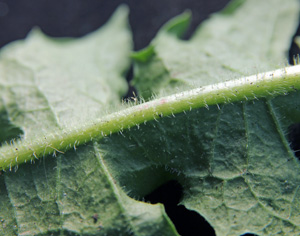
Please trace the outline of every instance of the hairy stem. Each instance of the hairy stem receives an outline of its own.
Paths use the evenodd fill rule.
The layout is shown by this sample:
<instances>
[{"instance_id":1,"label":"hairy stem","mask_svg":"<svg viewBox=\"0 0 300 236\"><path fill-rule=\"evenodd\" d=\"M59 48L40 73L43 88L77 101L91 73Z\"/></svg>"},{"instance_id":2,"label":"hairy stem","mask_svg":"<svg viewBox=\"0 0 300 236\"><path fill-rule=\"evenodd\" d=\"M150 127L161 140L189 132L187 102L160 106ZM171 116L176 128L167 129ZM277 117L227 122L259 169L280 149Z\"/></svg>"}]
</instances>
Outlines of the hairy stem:
<instances>
[{"instance_id":1,"label":"hairy stem","mask_svg":"<svg viewBox=\"0 0 300 236\"><path fill-rule=\"evenodd\" d=\"M76 146L104 137L113 133L120 132L131 127L156 119L159 119L164 116L169 116L196 108L207 107L211 105L215 105L255 99L272 97L296 91L300 88L300 65L298 65L273 71L216 84L198 88L164 97L131 107L104 117L80 128L75 129L53 134L45 134L45 136L35 140L27 141L20 141L4 146L0 148L0 169L6 170L25 162L31 161L50 154L63 153L72 148L76 149Z\"/></svg>"}]
</instances>

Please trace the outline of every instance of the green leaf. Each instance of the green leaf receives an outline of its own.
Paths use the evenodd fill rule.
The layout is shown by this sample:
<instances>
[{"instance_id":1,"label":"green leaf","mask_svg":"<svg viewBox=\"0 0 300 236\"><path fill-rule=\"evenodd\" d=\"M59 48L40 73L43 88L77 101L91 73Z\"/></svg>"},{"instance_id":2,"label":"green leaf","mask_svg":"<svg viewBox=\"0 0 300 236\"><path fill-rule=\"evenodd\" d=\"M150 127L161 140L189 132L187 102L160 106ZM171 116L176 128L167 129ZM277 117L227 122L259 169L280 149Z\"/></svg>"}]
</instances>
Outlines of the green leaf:
<instances>
[{"instance_id":1,"label":"green leaf","mask_svg":"<svg viewBox=\"0 0 300 236\"><path fill-rule=\"evenodd\" d=\"M37 158L39 153L32 151L37 137L39 141L38 145L44 150L41 155L45 155L47 147L51 148L55 156L43 159L34 165L24 165L15 173L7 173L0 178L0 235L129 235L133 233L139 235L156 235L162 232L165 235L177 235L174 227L164 212L162 205L152 206L148 204L138 202L128 197L112 178L100 156L92 143L87 146L77 147L79 141L71 145L77 151L70 151L65 154L53 147L53 137L64 135L97 119L104 114L110 104L117 106L120 101L119 97L127 87L125 80L122 75L129 65L129 55L131 48L131 37L127 23L127 17L128 11L126 7L120 7L108 23L98 31L79 40L71 39L51 39L34 30L25 41L20 41L7 46L1 53L0 70L1 87L3 103L1 107L6 115L2 122L9 122L11 126L20 127L24 133L25 149L29 150ZM41 140L47 141L47 146L42 146ZM16 160L17 165L21 158L17 153ZM148 222L152 222L158 227L151 227ZM19 149L14 147L13 151L18 153ZM10 140L9 134L6 141ZM61 142L67 142L66 138Z\"/></svg>"},{"instance_id":2,"label":"green leaf","mask_svg":"<svg viewBox=\"0 0 300 236\"><path fill-rule=\"evenodd\" d=\"M120 7L108 23L98 31L81 39L52 39L45 36L38 30L34 30L25 41L20 41L7 46L1 53L0 69L1 93L3 103L0 108L5 116L1 116L1 132L5 132L4 138L9 142L13 132L6 133L7 122L12 127L20 127L22 132L17 132L16 137L24 131L24 140L29 140L26 148L30 150L36 137L46 139L45 135L49 134L53 137L63 130L67 132L94 120L103 114L110 104L117 105L120 101L119 97L126 91L127 85L122 75L129 65L129 55L131 48L131 37L127 24L127 15L128 11L126 7ZM115 183L92 144L76 149L77 144L73 144L76 151L71 151L63 155L57 150L58 156L44 159L34 165L25 165L15 173L10 173L0 176L0 235L99 235L130 235L134 233L140 235L157 235L164 227L167 231L165 235L176 235L174 227L164 212L161 205L152 206L148 204L138 202L128 197ZM152 222L158 226L154 228L147 223Z\"/></svg>"},{"instance_id":3,"label":"green leaf","mask_svg":"<svg viewBox=\"0 0 300 236\"><path fill-rule=\"evenodd\" d=\"M80 125L88 120L93 120L106 113L109 106L118 104L120 95L124 95L127 90L126 80L121 76L129 66L130 61L128 57L132 47L131 37L126 21L127 11L125 7L121 7L108 23L98 31L80 39L53 39L44 35L37 28L32 31L25 41L17 41L4 48L0 55L0 70L2 98L4 105L1 109L5 108L12 125L19 127L23 130L25 138L37 137L44 133Z\"/></svg>"},{"instance_id":4,"label":"green leaf","mask_svg":"<svg viewBox=\"0 0 300 236\"><path fill-rule=\"evenodd\" d=\"M234 2L202 25L192 39L186 42L178 39L191 18L187 12L165 25L148 48L131 56L135 61L136 85L142 95L147 99L152 93L173 92L175 87L183 88L197 83L202 87L158 99L105 116L105 110L118 105L120 95L125 91L126 85L122 76L129 64L131 41L126 19L127 9L122 6L100 31L79 40L67 39L50 39L36 31L26 40L9 45L0 53L0 79L1 101L0 131L5 133L2 139L8 142L12 136L23 139L0 147L0 167L6 170L15 165L18 171L0 174L0 235L179 235L161 204L153 205L136 200L141 198L158 186L169 180L177 180L185 190L181 204L205 217L214 228L217 235L240 235L248 232L260 235L298 235L300 231L300 204L299 199L300 165L289 145L287 137L288 128L293 124L300 122L300 66L285 68L257 75L257 69L272 69L283 60L295 29L299 6L297 1L265 1L251 0ZM17 165L27 161L37 162L33 164ZM242 77L238 80L224 81L236 77ZM4 126L14 131L6 133ZM254 76L244 77L254 72Z\"/></svg>"},{"instance_id":5,"label":"green leaf","mask_svg":"<svg viewBox=\"0 0 300 236\"><path fill-rule=\"evenodd\" d=\"M248 232L264 235L276 234L295 235L299 233L299 208L298 194L299 178L299 164L289 147L286 134L290 125L299 122L300 94L298 92L289 96L231 105L209 107L208 111L201 109L185 115L176 116L176 121L172 120L153 124L154 128L143 127L145 135L142 143L138 132L123 133L127 138L127 146L148 147L142 151L147 154L148 165L143 162L143 166L157 166L158 162L173 174L173 179L177 179L186 191L182 203L188 208L198 212L208 220L218 235L238 235ZM203 24L189 42L181 41L167 32L161 31L150 47L153 51L146 62L139 60L139 52L134 56L137 58L135 67L136 73L134 84L146 99L153 92L157 93L187 84L207 85L250 73L257 73L258 68L268 69L282 62L290 45L291 36L295 29L299 7L297 0L284 5L282 1L248 1L234 6L238 1L234 1L224 10ZM137 195L142 195L150 189L138 188L142 183L127 186L135 172L126 170L117 172L122 185L135 190ZM119 170L114 158L116 141L112 139L109 143L107 153L114 153L106 160L111 160L112 171ZM141 166L136 172L140 175L138 181L152 175L149 170L141 171ZM156 175L164 175L164 168L155 171ZM126 164L133 155L127 150ZM164 133L162 140L160 132L156 132L158 126ZM267 8L272 3L272 11L262 10ZM160 140L156 143L145 138L149 136L153 140ZM122 156L126 152L122 149Z\"/></svg>"},{"instance_id":6,"label":"green leaf","mask_svg":"<svg viewBox=\"0 0 300 236\"><path fill-rule=\"evenodd\" d=\"M134 55L135 62L135 76L133 84L145 99L151 97L153 93L158 94L172 93L175 88L184 89L212 84L252 74L256 74L260 71L265 71L284 66L286 62L286 58L291 42L291 37L294 33L298 23L299 4L297 0L286 3L281 0L270 0L262 2L258 0L250 1L235 0L220 13L215 14L207 21L201 24L191 40L183 41L174 36L168 29L170 25L188 25L189 18L184 13L165 25L148 48ZM147 61L144 55L144 51L152 51L147 56ZM271 5L272 9L268 10Z\"/></svg>"},{"instance_id":7,"label":"green leaf","mask_svg":"<svg viewBox=\"0 0 300 236\"><path fill-rule=\"evenodd\" d=\"M177 179L184 188L184 196L181 203L186 207L201 214L213 227L217 235L240 235L248 232L260 235L299 235L299 176L300 166L288 144L287 134L290 126L300 122L300 93L296 92L283 97L262 99L258 101L224 105L218 104L184 114L176 115L175 119L167 118L127 132L123 132L126 142L124 146L124 138L115 136L104 140L101 144L108 164L113 174L126 189L132 192L132 196L143 196L162 183L170 179ZM291 43L291 37L295 30L298 17L299 3L295 1L285 4L281 1L234 1L224 10L200 26L196 33L190 41L183 41L164 30L160 31L149 47L134 54L135 64L135 78L134 83L142 97L149 98L153 93L162 94L174 91L174 87L203 86L250 74L255 74L259 70L267 70L283 63ZM122 170L120 165L125 165L125 159L127 168ZM145 179L154 186L145 185ZM272 11L264 10L271 5ZM178 23L178 18L173 21ZM253 91L255 97L257 92Z\"/></svg>"}]
</instances>

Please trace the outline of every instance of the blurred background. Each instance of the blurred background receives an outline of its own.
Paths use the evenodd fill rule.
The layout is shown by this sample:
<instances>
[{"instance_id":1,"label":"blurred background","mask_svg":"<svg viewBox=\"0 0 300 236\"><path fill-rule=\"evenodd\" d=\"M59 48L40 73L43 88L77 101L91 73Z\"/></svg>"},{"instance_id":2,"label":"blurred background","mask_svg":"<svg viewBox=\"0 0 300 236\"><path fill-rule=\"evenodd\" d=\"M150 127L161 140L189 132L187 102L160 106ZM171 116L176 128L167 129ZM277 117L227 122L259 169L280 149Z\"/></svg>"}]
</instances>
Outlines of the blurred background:
<instances>
[{"instance_id":1,"label":"blurred background","mask_svg":"<svg viewBox=\"0 0 300 236\"><path fill-rule=\"evenodd\" d=\"M129 0L25 0L0 0L0 48L12 41L25 38L28 33L34 26L38 26L46 34L53 37L81 37L97 29L106 22L114 11L120 4L124 3L128 5L130 9L130 14L129 19L133 34L134 45L134 49L138 50L146 47L153 38L160 27L170 19L188 9L192 10L192 24L184 38L187 39L191 36L196 27L211 14L222 9L230 0L153 0L149 1ZM214 231L204 219L194 212L190 212L182 206L177 206L182 196L182 190L180 184L171 182L144 198L151 202L161 202L165 204L166 210L181 235L192 235L206 231L206 236L214 235ZM296 124L290 131L290 141L295 144L294 150L300 149L300 124ZM291 43L291 49L289 53L289 60L292 64L294 55L299 54L300 52L294 43ZM128 73L128 81L132 76L132 71ZM132 87L127 97L132 96ZM300 35L299 27L296 35ZM296 153L299 158L300 153Z\"/></svg>"},{"instance_id":2,"label":"blurred background","mask_svg":"<svg viewBox=\"0 0 300 236\"><path fill-rule=\"evenodd\" d=\"M155 35L158 30L166 21L188 9L192 10L193 16L192 26L185 37L189 37L198 24L205 19L212 13L217 11L223 8L230 0L153 0L149 1L127 0L44 0L28 0L24 1L16 0L0 0L0 47L14 40L24 38L34 26L39 26L45 34L55 37L79 37L97 29L107 21L117 6L123 3L127 4L130 9L130 24L132 28L135 46L135 50L145 47Z\"/></svg>"},{"instance_id":3,"label":"blurred background","mask_svg":"<svg viewBox=\"0 0 300 236\"><path fill-rule=\"evenodd\" d=\"M192 10L192 22L190 27L184 38L187 39L192 35L197 26L211 14L224 8L230 0L153 0L149 1L129 0L25 0L0 0L0 48L12 41L25 38L31 29L36 26L40 27L43 32L48 35L54 37L81 37L99 28L107 21L114 11L120 4L124 3L128 5L130 9L130 14L129 19L133 34L134 46L134 50L139 50L147 46L161 26L173 17L188 9ZM300 53L296 45L292 42L289 57L290 63L293 63L293 57ZM132 78L132 73L129 73L128 79ZM299 28L297 34L300 34Z\"/></svg>"}]
</instances>

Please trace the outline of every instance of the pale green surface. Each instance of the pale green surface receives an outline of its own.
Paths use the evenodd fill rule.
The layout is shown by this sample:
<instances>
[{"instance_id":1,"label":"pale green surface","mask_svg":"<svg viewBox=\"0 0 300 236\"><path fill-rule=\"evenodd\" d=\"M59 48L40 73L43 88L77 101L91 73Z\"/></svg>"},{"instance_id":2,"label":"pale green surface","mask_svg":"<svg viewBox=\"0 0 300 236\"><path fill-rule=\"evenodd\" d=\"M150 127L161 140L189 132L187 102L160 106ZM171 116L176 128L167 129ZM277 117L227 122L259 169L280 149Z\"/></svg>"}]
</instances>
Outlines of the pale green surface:
<instances>
[{"instance_id":1,"label":"pale green surface","mask_svg":"<svg viewBox=\"0 0 300 236\"><path fill-rule=\"evenodd\" d=\"M43 158L35 164L20 165L17 172L3 173L0 177L0 235L177 235L173 225L165 214L162 205L152 205L137 201L127 196L141 197L169 179L177 179L185 189L182 204L204 216L214 228L218 235L238 235L248 232L264 235L299 235L300 231L300 166L289 147L286 137L289 125L300 122L300 92L295 93L270 99L229 104L198 109L143 124L105 138L97 143L89 142L63 155L56 152L57 156ZM115 87L115 79L119 80L129 61L130 39L125 22L126 10L122 8L115 17L114 24L101 30L98 36L103 39L98 43L85 44L93 41L97 36L71 42L67 39L61 44L36 34L24 42L22 47L17 44L10 46L1 54L0 65L1 96L0 105L1 112L0 121L4 123L11 118L12 124L8 127L14 130L1 139L5 140L19 133L18 126L23 130L26 138L33 138L51 130L59 133L60 129L76 130L80 122L90 122L111 104L116 105L124 84ZM197 60L202 57L196 42L201 36L201 29L191 42L182 42L165 32L161 32L156 41L158 45L148 51L148 56L155 50L162 58L152 58L146 63L147 55L134 55L135 59L143 62L139 67L140 75L144 73L155 79L165 75L167 83L155 84L153 91L160 92L168 87L172 67L189 74L178 76L175 86L197 78L204 84L234 77L226 77L228 70L212 58L201 66ZM272 1L272 11L278 13L275 18L269 11L270 1L249 1L240 8L254 4L252 12L270 17L268 28L276 22L271 35L264 31L253 35L249 32L245 40L251 40L252 36L261 35L249 50L231 49L215 57L223 57L227 65L236 66L236 53L246 60L238 64L237 69L253 71L253 61L262 68L270 68L281 61L290 42L297 20L298 5L296 1ZM166 26L173 34L180 35L189 17L187 13L177 21ZM112 56L111 63L102 67L94 61L96 48L101 53L108 50L98 59L106 61L107 55ZM218 26L214 18L201 28L204 36L210 31L204 29L211 24L210 29ZM158 47L161 39L169 39L170 52ZM229 16L233 9L223 12L229 24L240 21ZM268 44L259 42L263 39L270 43L270 36L277 46L262 50ZM207 50L214 49L213 43L221 44L219 37L207 39L212 44ZM80 69L83 62L88 63L90 74ZM32 55L32 50L41 44L47 44L45 52L42 47ZM203 67L212 76L210 81L204 81L208 74L202 75ZM77 53L82 50L81 57L77 58L68 51L72 49ZM226 51L226 44L235 45L229 38L221 48ZM242 15L247 22L248 16L237 11L232 14ZM170 59L167 53L174 53L179 57ZM290 7L290 11L284 17L282 11ZM57 76L67 82L66 86L58 80ZM95 77L99 78L99 87L95 86ZM98 220L95 224L92 216L98 214ZM38 51L42 53L41 59L37 55ZM263 56L255 54L260 50ZM250 44L241 40L242 45ZM62 58L57 64L56 57ZM272 59L269 64L266 58ZM217 73L224 73L222 77ZM57 71L53 69L60 66Z\"/></svg>"},{"instance_id":2,"label":"pale green surface","mask_svg":"<svg viewBox=\"0 0 300 236\"><path fill-rule=\"evenodd\" d=\"M16 227L20 235L55 235L73 235L72 232L77 235L150 235L157 235L159 231L167 230L165 235L177 235L172 231L172 226L168 221L161 205L152 206L145 203L141 203L129 198L114 182L114 181L107 172L106 168L99 154L94 154L94 149L91 144L87 146L78 148L76 152L72 150L65 155L59 155L57 158L49 157L34 165L24 165L15 173L10 173L5 175L5 184L9 195L9 199L5 199L7 204L15 206L10 211L4 212L1 209L1 217L5 223L12 221L16 221ZM5 235L7 228L2 227L0 230L0 235ZM95 223L92 217L97 214L99 220ZM150 227L149 222L158 226ZM1 193L1 197L5 198L5 192ZM2 201L3 209L7 208Z\"/></svg>"},{"instance_id":3,"label":"pale green surface","mask_svg":"<svg viewBox=\"0 0 300 236\"><path fill-rule=\"evenodd\" d=\"M173 119L167 118L124 133L125 139L120 136L104 140L104 148L111 171L119 179L120 183L133 192L132 195L142 196L153 189L142 183L150 176L164 176L159 179L152 177L158 184L170 178L177 179L184 187L184 198L182 202L187 208L199 212L214 228L217 235L238 235L249 232L259 235L300 235L299 193L300 179L300 166L288 144L287 136L289 126L300 122L300 93L296 92L283 97L223 106L210 106L209 110L201 109L177 116ZM138 88L138 92L147 99L151 93L161 94L168 93L176 87L180 90L190 86L201 86L234 78L283 65L298 21L299 1L266 1L253 0L249 1L234 1L241 4L235 9L216 14L200 26L190 41L183 41L173 36L177 24L179 31L188 19L187 13L181 16L181 22L176 19L160 32L148 48L133 55L135 62L135 79L133 84ZM127 153L125 160L127 168L120 171L121 159L113 150L118 150L123 156ZM120 140L126 140L126 144L119 145ZM133 179L140 180L133 184ZM171 26L171 34L167 29Z\"/></svg>"},{"instance_id":4,"label":"pale green surface","mask_svg":"<svg viewBox=\"0 0 300 236\"><path fill-rule=\"evenodd\" d=\"M209 110L205 108L195 110L186 114L176 115L176 118L164 118L158 122L154 121L125 132L121 135L115 135L100 142L101 147L107 164L112 173L132 196L142 196L150 191L156 186L170 179L176 179L181 183L184 189L184 198L182 202L187 208L197 211L207 219L214 228L218 235L239 235L243 233L250 232L260 235L278 234L287 235L297 235L300 231L299 196L300 174L300 164L286 144L286 138L282 139L280 131L286 132L289 125L300 121L299 116L293 120L280 121L288 109L294 114L299 111L300 94L294 93L294 100L287 100L282 104L282 96L275 99L267 104L263 101L258 101L232 105L221 106L220 110L215 106L211 106Z\"/></svg>"},{"instance_id":5,"label":"pale green surface","mask_svg":"<svg viewBox=\"0 0 300 236\"><path fill-rule=\"evenodd\" d=\"M10 170L23 163L30 162L41 157L48 155L55 155L58 153L64 153L71 149L76 149L77 146L85 144L91 141L96 141L113 133L121 132L126 129L137 126L148 121L156 120L166 116L172 116L190 110L204 107L209 108L210 105L215 105L230 104L234 102L241 102L256 99L271 99L275 97L292 93L300 89L300 65L282 68L280 69L225 82L186 91L157 99L121 110L86 123L80 125L74 128L64 129L60 131L43 133L43 136L34 139L20 140L2 146L0 150L0 170ZM7 135L11 135L10 131Z\"/></svg>"},{"instance_id":6,"label":"pale green surface","mask_svg":"<svg viewBox=\"0 0 300 236\"><path fill-rule=\"evenodd\" d=\"M39 135L41 131L46 132L52 130L77 126L88 120L92 120L104 114L109 106L118 104L120 96L125 94L127 90L126 80L121 76L127 69L130 62L128 56L131 50L131 37L126 18L128 13L127 7L122 7L107 24L98 31L80 39L54 39L46 37L38 29L34 29L25 41L17 41L5 47L0 54L0 82L1 96L12 124L21 127L24 131L25 138Z\"/></svg>"},{"instance_id":7,"label":"pale green surface","mask_svg":"<svg viewBox=\"0 0 300 236\"><path fill-rule=\"evenodd\" d=\"M180 33L189 20L189 14L185 13L167 24L160 31L147 50L148 54L141 57L139 52L132 57L136 59L135 68L135 78L133 82L142 97L148 98L154 93L158 94L172 93L175 87L180 89L188 87L202 86L241 77L245 75L255 74L259 72L271 70L285 65L287 60L287 54L291 44L291 37L294 33L298 23L299 1L295 0L250 0L243 3L230 14L219 13L212 15L210 19L201 24L191 40L184 41L175 37L176 28ZM244 1L234 0L239 3Z\"/></svg>"},{"instance_id":8,"label":"pale green surface","mask_svg":"<svg viewBox=\"0 0 300 236\"><path fill-rule=\"evenodd\" d=\"M96 32L79 40L69 39L51 39L43 35L38 30L33 31L25 41L19 41L8 46L1 52L0 67L0 89L1 93L0 106L0 127L1 133L0 141L10 141L11 137L16 137L24 132L25 139L30 140L50 132L54 134L61 130L76 129L104 114L109 107L120 103L120 97L127 89L126 81L122 75L128 68L130 60L129 55L131 48L131 35L127 25L128 8L121 6L107 25ZM28 164L20 166L17 172L6 173L0 172L0 235L117 235L171 235L177 235L173 225L166 216L162 205L151 205L131 199L119 187L107 171L100 154L96 154L94 145L90 143L63 155L58 153L57 157L43 158L34 165ZM99 215L97 223L92 218L95 214Z\"/></svg>"}]
</instances>

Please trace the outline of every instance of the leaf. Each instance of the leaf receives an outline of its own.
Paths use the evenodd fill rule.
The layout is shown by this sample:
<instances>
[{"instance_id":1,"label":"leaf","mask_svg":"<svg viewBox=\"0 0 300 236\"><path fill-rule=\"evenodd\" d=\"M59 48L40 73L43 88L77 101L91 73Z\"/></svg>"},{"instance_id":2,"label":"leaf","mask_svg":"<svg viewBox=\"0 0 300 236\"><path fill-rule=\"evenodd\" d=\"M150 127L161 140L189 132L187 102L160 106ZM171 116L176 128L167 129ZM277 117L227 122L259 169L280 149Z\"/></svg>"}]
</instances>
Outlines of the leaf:
<instances>
[{"instance_id":1,"label":"leaf","mask_svg":"<svg viewBox=\"0 0 300 236\"><path fill-rule=\"evenodd\" d=\"M29 152L22 161L20 156L13 164L21 163L35 156L41 157L50 152L58 156L43 158L34 165L28 164L20 165L18 171L6 173L0 176L0 234L7 235L178 235L161 204L153 205L135 200L131 197L140 198L171 178L178 180L185 190L181 204L205 217L215 229L217 235L237 235L250 232L260 235L280 234L299 235L299 164L288 144L286 133L290 125L299 122L299 66L246 78L233 82L196 89L129 108L100 119L109 103L117 106L119 96L123 87L120 77L128 65L130 42L125 18L126 10L121 8L106 27L97 34L78 40L52 40L33 35L20 46L16 45L9 46L1 55L0 70L3 122L11 121L10 129L22 129L25 140L1 147L1 166L7 158L6 154ZM263 68L269 68L280 61L289 45L298 14L296 1L291 1L286 5L281 1L272 2L273 10L278 13L276 17L268 13L270 1L247 1L243 3L239 1L233 3L219 15L206 22L191 42L183 42L173 37L181 35L189 18L188 13L167 24L149 48L132 56L138 61L136 85L146 97L142 85L153 92L159 93L167 88L193 82L186 79L200 79L199 84L204 85L246 74L243 70L257 62ZM239 44L234 48L234 38L228 37L227 47L219 42L220 36L205 39L208 33L220 24L239 29L236 34L244 35L245 27L236 27L236 21L243 22L238 16L249 22L259 18L256 14L266 16L272 26L276 23L271 32L259 32L263 39L270 39L280 46L262 50L265 44L242 51ZM199 47L197 40L210 43L204 49L212 50L219 46L224 55L208 56ZM256 29L251 31L245 39L237 42L247 46L247 39L257 38L257 44L261 41ZM198 94L203 101L189 105L183 97ZM239 90L236 103L231 104L229 98L234 98L236 85ZM244 101L243 94L253 99L257 94L260 100ZM189 74L173 76L175 69ZM172 104L176 103L178 114L172 114ZM241 62L234 57L239 54L247 62ZM196 64L199 57L210 58ZM144 81L142 75L148 75L150 82ZM162 41L170 51L163 50ZM263 15L257 10L260 5ZM253 78L257 78L252 89ZM102 136L100 127L105 128ZM202 70L208 72L202 77ZM210 81L203 80L210 75ZM259 49L264 52L258 56ZM173 49L179 50L173 55ZM226 78L229 72L234 74ZM194 108L188 113L188 107ZM20 133L15 130L12 135ZM229 43L230 50L226 51Z\"/></svg>"},{"instance_id":2,"label":"leaf","mask_svg":"<svg viewBox=\"0 0 300 236\"><path fill-rule=\"evenodd\" d=\"M131 37L124 20L127 14L125 8L121 8L110 21L110 22L100 30L81 39L53 39L45 36L38 29L34 29L25 41L18 41L7 46L1 53L1 87L4 106L11 120L12 124L22 128L25 138L37 136L50 130L76 126L89 119L94 119L103 114L108 105L117 103L119 96L126 93L127 87L122 75L128 67L130 62L128 56L131 49Z\"/></svg>"},{"instance_id":3,"label":"leaf","mask_svg":"<svg viewBox=\"0 0 300 236\"><path fill-rule=\"evenodd\" d=\"M287 137L288 129L292 124L299 123L300 93L296 92L283 97L269 98L258 101L212 106L176 116L176 118L169 117L123 133L125 139L119 136L104 139L100 144L111 172L132 196L143 196L159 185L170 179L177 179L184 188L184 196L181 203L189 209L198 212L213 226L217 235L240 235L248 232L260 235L296 235L300 233L299 224L299 163L289 146ZM189 20L186 13L168 24L158 34L149 47L133 55L135 62L135 85L142 96L147 98L154 93L160 94L172 91L177 87L196 84L201 86L252 73L257 73L258 68L269 69L282 62L290 45L290 39L295 29L298 16L299 7L297 0L284 5L282 1L246 1L233 8L236 1L231 3L230 10L226 10L214 16L200 27L190 42L186 42L174 37L174 28L181 28ZM262 10L268 8L272 4L272 11ZM145 185L146 180L153 185Z\"/></svg>"},{"instance_id":4,"label":"leaf","mask_svg":"<svg viewBox=\"0 0 300 236\"><path fill-rule=\"evenodd\" d=\"M105 114L104 110L111 104L117 105L119 101L119 96L123 94L127 86L121 74L129 67L129 55L131 48L131 36L127 26L127 7L121 7L104 27L98 31L81 39L51 39L43 35L38 30L33 31L25 41L20 41L7 46L1 54L0 68L1 90L1 111L6 116L1 116L1 132L6 129L6 124L10 123L11 130L21 128L22 132L16 132L16 138L19 133L24 133L24 139L30 141L26 148L30 149L34 139L48 133L55 137L62 130L67 132ZM50 157L42 160L34 165L23 165L16 173L10 173L0 176L0 235L99 235L129 235L133 232L139 235L157 234L165 227L168 232L164 235L176 235L174 227L164 212L161 205L153 206L137 202L126 195L114 182L107 170L102 160L91 143L87 146L77 148L74 143L74 150L63 155L57 150L57 157ZM147 222L157 224L158 228L150 228ZM8 141L12 137L8 135L4 138Z\"/></svg>"},{"instance_id":5,"label":"leaf","mask_svg":"<svg viewBox=\"0 0 300 236\"><path fill-rule=\"evenodd\" d=\"M149 47L133 55L135 62L135 77L133 83L144 98L149 98L152 94L168 93L174 91L174 88L202 86L222 82L247 75L256 74L260 71L268 71L285 64L287 53L290 47L291 39L298 22L298 1L290 1L284 4L282 0L268 1L245 1L235 0L220 13L214 15L200 26L190 41L183 41L174 36L173 32L177 30L180 32L188 25L189 13L184 13L164 26ZM271 4L273 10L267 10Z\"/></svg>"}]
</instances>

